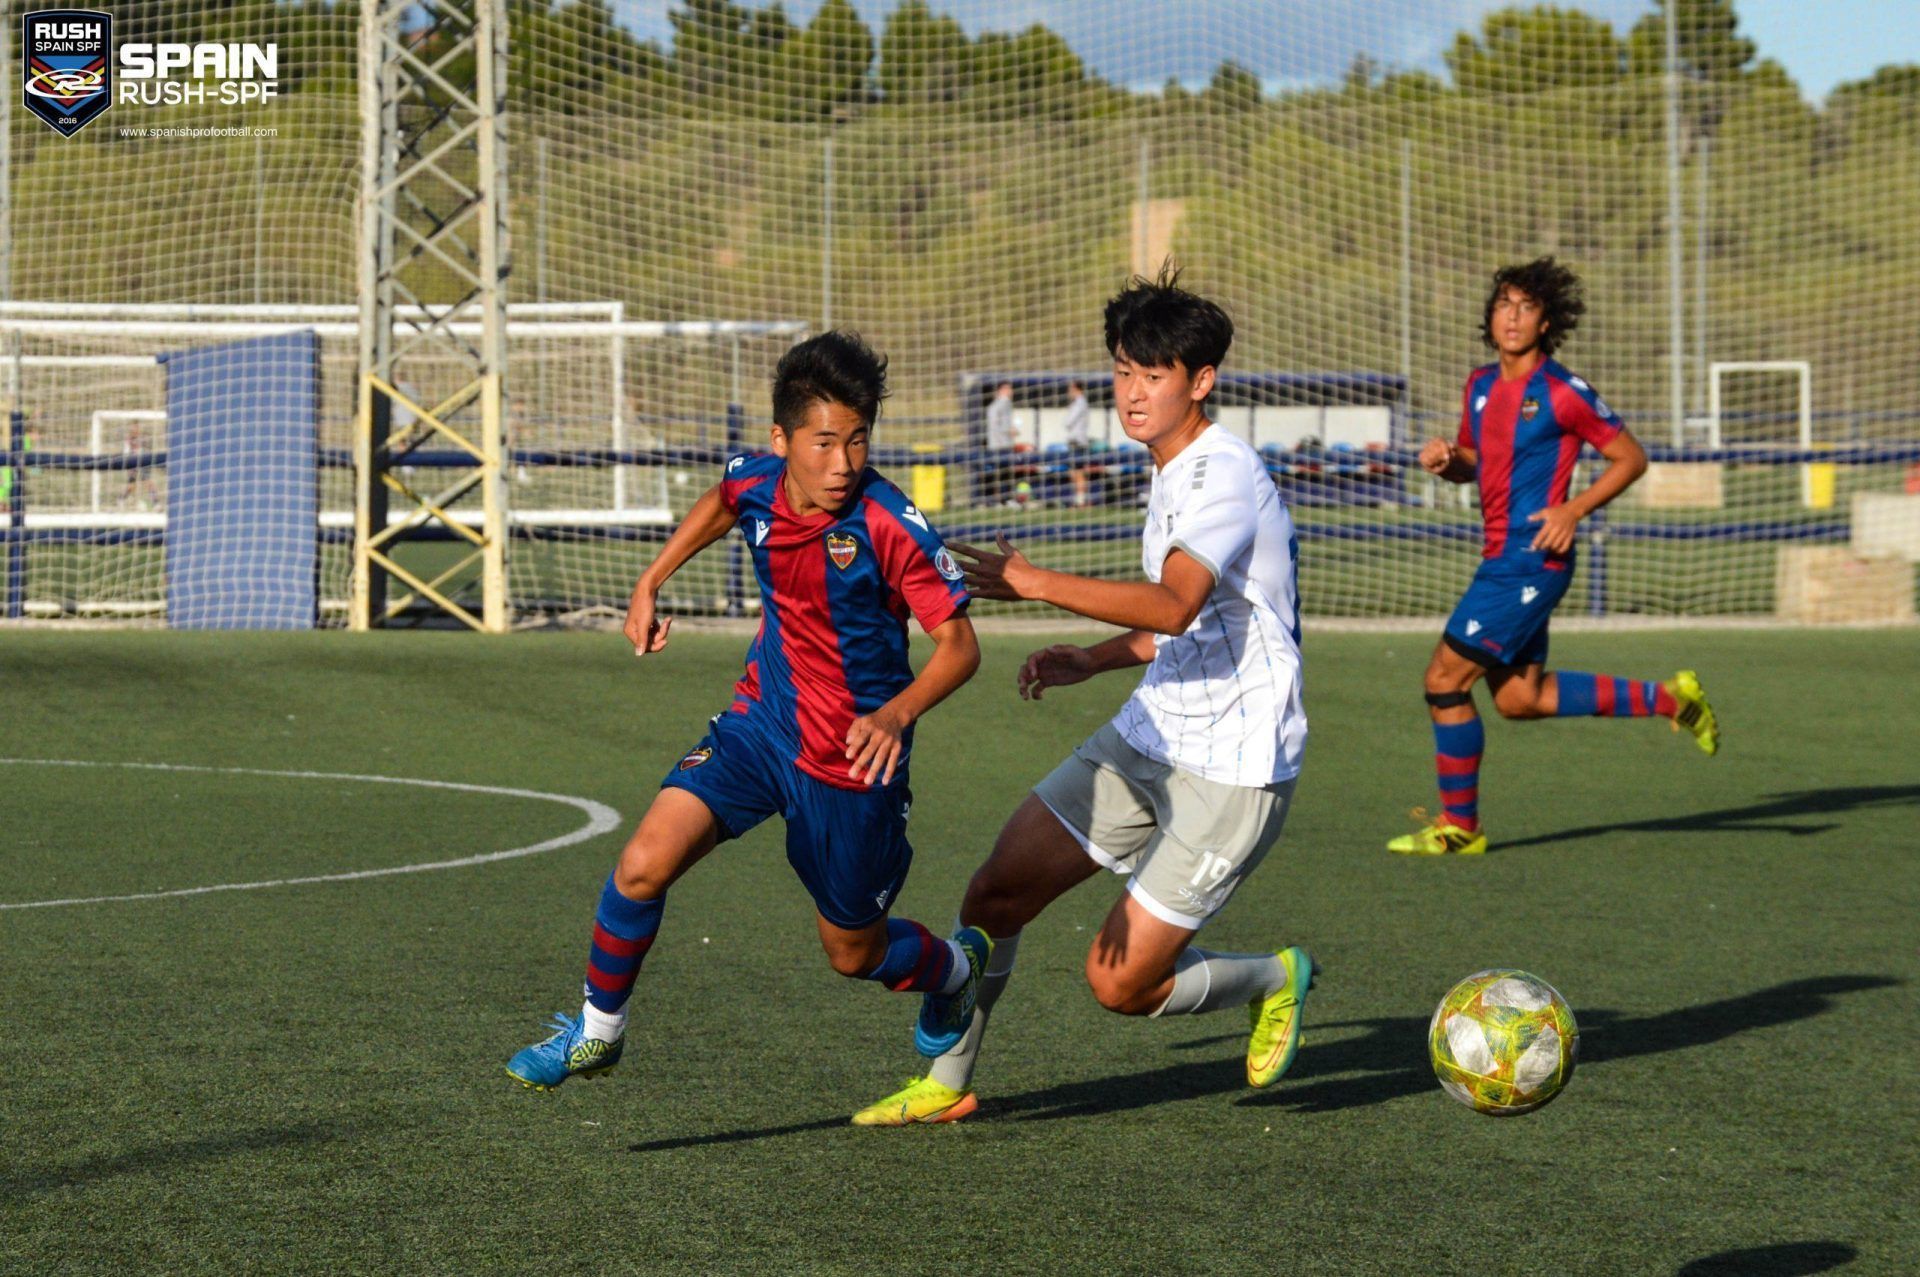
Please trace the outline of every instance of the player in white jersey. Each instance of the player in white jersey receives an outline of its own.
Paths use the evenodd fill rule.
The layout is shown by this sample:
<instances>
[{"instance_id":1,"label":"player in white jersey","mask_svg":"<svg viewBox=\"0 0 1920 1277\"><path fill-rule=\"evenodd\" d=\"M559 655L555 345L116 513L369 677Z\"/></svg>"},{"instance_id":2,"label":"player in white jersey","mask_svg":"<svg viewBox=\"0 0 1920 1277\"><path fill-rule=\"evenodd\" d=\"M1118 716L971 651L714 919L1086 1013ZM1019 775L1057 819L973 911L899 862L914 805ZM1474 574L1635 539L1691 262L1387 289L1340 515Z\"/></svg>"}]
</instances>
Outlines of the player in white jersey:
<instances>
[{"instance_id":1,"label":"player in white jersey","mask_svg":"<svg viewBox=\"0 0 1920 1277\"><path fill-rule=\"evenodd\" d=\"M1302 705L1296 538L1289 513L1254 449L1207 419L1204 408L1232 338L1232 322L1219 306L1178 287L1176 275L1136 280L1106 307L1106 341L1114 360L1114 400L1127 435L1148 448L1156 465L1143 542L1144 581L1101 580L1038 568L1000 536L999 553L953 544L975 597L1044 602L1127 631L1089 648L1056 644L1029 655L1016 680L1026 699L1113 670L1147 665L1147 674L1120 712L1041 781L1008 821L965 894L959 923L983 929L995 941L970 1022L945 1041L916 1041L933 1060L929 1074L853 1116L857 1125L952 1121L976 1110L971 1077L991 1011L1010 975L1023 928L1054 899L1104 868L1127 876L1127 887L1089 948L1084 971L1098 1001L1117 1013L1158 1017L1246 1006L1252 1026L1246 1073L1252 1086L1270 1086L1286 1071L1300 1044L1300 1006L1315 977L1312 957L1297 946L1255 955L1212 952L1192 944L1198 929L1221 908L1280 835L1302 759L1307 727Z\"/></svg>"}]
</instances>

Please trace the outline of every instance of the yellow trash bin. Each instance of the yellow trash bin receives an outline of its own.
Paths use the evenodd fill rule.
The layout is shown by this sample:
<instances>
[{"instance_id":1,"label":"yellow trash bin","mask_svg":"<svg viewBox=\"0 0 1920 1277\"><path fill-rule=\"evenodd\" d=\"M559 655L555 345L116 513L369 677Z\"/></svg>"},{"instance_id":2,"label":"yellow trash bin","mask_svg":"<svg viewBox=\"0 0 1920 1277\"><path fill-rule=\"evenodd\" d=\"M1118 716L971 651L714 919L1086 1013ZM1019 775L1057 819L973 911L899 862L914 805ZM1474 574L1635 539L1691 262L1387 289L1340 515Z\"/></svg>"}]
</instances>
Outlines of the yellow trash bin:
<instances>
[{"instance_id":1,"label":"yellow trash bin","mask_svg":"<svg viewBox=\"0 0 1920 1277\"><path fill-rule=\"evenodd\" d=\"M919 509L927 513L938 513L944 509L948 468L943 464L915 464L910 467L910 484L912 500ZM930 454L940 452L939 444L915 444L912 450L917 453Z\"/></svg>"},{"instance_id":2,"label":"yellow trash bin","mask_svg":"<svg viewBox=\"0 0 1920 1277\"><path fill-rule=\"evenodd\" d=\"M1814 462L1803 465L1803 500L1807 509L1830 509L1834 506L1838 466L1831 462ZM1831 443L1812 445L1817 448L1831 448Z\"/></svg>"}]
</instances>

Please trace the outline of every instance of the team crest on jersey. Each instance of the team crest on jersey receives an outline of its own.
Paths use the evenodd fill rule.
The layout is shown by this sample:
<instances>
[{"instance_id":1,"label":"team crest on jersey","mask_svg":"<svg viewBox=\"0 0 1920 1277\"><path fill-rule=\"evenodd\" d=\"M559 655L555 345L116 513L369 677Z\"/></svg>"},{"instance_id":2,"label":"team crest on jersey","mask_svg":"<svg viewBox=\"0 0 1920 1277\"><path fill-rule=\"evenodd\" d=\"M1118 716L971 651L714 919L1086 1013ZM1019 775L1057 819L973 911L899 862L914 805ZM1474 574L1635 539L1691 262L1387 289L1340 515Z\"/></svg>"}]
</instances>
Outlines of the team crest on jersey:
<instances>
[{"instance_id":1,"label":"team crest on jersey","mask_svg":"<svg viewBox=\"0 0 1920 1277\"><path fill-rule=\"evenodd\" d=\"M963 571L948 550L943 545L936 553L934 557L934 563L937 570L944 579L951 581L958 581L962 579Z\"/></svg>"},{"instance_id":2,"label":"team crest on jersey","mask_svg":"<svg viewBox=\"0 0 1920 1277\"><path fill-rule=\"evenodd\" d=\"M826 545L829 556L837 568L844 570L854 561L858 550L858 542L850 535L838 533L828 533L826 537Z\"/></svg>"},{"instance_id":3,"label":"team crest on jersey","mask_svg":"<svg viewBox=\"0 0 1920 1277\"><path fill-rule=\"evenodd\" d=\"M691 751L680 760L676 769L682 772L688 771L708 761L714 754L713 748L708 746L701 746Z\"/></svg>"},{"instance_id":4,"label":"team crest on jersey","mask_svg":"<svg viewBox=\"0 0 1920 1277\"><path fill-rule=\"evenodd\" d=\"M23 20L22 67L23 100L28 110L61 135L70 137L112 105L111 14L97 11L57 9L26 13Z\"/></svg>"},{"instance_id":5,"label":"team crest on jersey","mask_svg":"<svg viewBox=\"0 0 1920 1277\"><path fill-rule=\"evenodd\" d=\"M1520 409L1520 415L1523 420L1531 421L1536 415L1540 406L1538 401L1531 396L1523 400Z\"/></svg>"}]
</instances>

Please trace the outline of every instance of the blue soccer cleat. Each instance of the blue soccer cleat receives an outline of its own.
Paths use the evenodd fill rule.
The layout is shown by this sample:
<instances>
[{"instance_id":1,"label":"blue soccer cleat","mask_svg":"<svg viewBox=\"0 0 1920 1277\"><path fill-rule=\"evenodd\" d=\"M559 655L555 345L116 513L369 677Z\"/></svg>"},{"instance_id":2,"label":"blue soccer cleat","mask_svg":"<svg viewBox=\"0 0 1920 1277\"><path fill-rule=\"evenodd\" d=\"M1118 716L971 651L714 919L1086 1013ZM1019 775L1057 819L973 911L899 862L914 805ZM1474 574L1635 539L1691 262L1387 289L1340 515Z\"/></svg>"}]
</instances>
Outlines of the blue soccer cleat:
<instances>
[{"instance_id":1,"label":"blue soccer cleat","mask_svg":"<svg viewBox=\"0 0 1920 1277\"><path fill-rule=\"evenodd\" d=\"M975 1008L980 980L984 975L992 947L992 940L979 927L963 927L954 933L953 939L966 954L969 968L967 977L961 989L952 994L927 993L923 995L922 1007L915 1026L915 1047L919 1054L929 1059L936 1058L953 1049L965 1035Z\"/></svg>"},{"instance_id":2,"label":"blue soccer cleat","mask_svg":"<svg viewBox=\"0 0 1920 1277\"><path fill-rule=\"evenodd\" d=\"M556 1014L550 1024L556 1031L551 1036L516 1053L507 1066L508 1074L527 1088L548 1092L573 1076L591 1077L611 1071L621 1057L625 1039L609 1042L585 1036L581 1018Z\"/></svg>"}]
</instances>

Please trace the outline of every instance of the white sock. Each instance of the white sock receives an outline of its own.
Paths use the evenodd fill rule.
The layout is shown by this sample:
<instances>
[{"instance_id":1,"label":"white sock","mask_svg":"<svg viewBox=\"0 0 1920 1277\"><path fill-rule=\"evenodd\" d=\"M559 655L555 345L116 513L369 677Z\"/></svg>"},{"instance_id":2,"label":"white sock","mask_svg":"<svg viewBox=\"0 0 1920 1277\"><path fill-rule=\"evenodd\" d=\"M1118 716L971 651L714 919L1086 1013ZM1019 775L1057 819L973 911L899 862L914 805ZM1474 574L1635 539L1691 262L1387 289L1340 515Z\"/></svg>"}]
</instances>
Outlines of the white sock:
<instances>
[{"instance_id":1,"label":"white sock","mask_svg":"<svg viewBox=\"0 0 1920 1277\"><path fill-rule=\"evenodd\" d=\"M602 1011L588 1001L583 1004L582 1019L585 1036L612 1043L619 1041L623 1035L627 1020L627 1015L624 1008L619 1012L611 1013Z\"/></svg>"},{"instance_id":2,"label":"white sock","mask_svg":"<svg viewBox=\"0 0 1920 1277\"><path fill-rule=\"evenodd\" d=\"M994 947L978 993L975 1010L967 1032L953 1049L932 1062L928 1075L935 1081L956 1090L969 1089L991 1011L1010 978L1019 945L1020 932L1011 936L994 938Z\"/></svg>"},{"instance_id":3,"label":"white sock","mask_svg":"<svg viewBox=\"0 0 1920 1277\"><path fill-rule=\"evenodd\" d=\"M1166 1001L1152 1016L1202 1014L1223 1008L1244 1006L1255 997L1263 997L1280 988L1286 981L1286 971L1275 954L1218 954L1190 946L1176 959L1174 985Z\"/></svg>"},{"instance_id":4,"label":"white sock","mask_svg":"<svg viewBox=\"0 0 1920 1277\"><path fill-rule=\"evenodd\" d=\"M950 995L962 990L970 973L970 968L967 953L956 941L950 939L943 942L949 947L953 959L948 978L937 992L942 995Z\"/></svg>"}]
</instances>

